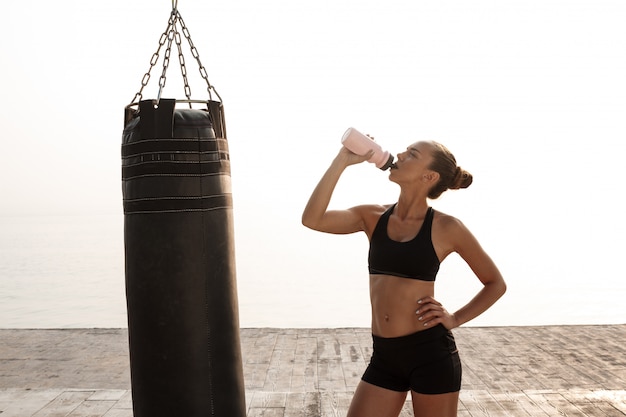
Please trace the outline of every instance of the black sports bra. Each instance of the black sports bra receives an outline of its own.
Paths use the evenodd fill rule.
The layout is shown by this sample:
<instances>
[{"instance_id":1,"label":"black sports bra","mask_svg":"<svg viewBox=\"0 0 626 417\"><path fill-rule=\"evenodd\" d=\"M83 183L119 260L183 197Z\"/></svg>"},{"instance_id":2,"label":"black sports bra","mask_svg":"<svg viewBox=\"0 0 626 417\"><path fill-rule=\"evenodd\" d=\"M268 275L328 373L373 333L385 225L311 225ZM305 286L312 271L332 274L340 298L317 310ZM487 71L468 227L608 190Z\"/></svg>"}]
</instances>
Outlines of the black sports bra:
<instances>
[{"instance_id":1,"label":"black sports bra","mask_svg":"<svg viewBox=\"0 0 626 417\"><path fill-rule=\"evenodd\" d=\"M422 226L415 238L407 242L400 242L390 239L387 233L388 220L395 207L395 203L380 217L371 237L368 260L370 274L381 274L426 281L435 281L436 276L439 269L440 263L432 244L431 233L434 214L433 207L429 207Z\"/></svg>"}]
</instances>

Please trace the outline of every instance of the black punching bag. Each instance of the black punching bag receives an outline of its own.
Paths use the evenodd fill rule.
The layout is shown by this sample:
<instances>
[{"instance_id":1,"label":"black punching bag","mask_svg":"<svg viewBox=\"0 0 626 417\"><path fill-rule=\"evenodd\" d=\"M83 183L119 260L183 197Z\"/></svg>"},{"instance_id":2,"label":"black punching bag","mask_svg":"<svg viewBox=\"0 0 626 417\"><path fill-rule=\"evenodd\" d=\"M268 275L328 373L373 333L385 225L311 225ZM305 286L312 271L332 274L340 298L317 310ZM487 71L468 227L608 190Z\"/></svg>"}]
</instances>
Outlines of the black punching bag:
<instances>
[{"instance_id":1,"label":"black punching bag","mask_svg":"<svg viewBox=\"0 0 626 417\"><path fill-rule=\"evenodd\" d=\"M211 416L226 417L245 417L245 400L240 342L235 270L230 163L221 102L208 101L206 109L176 109L176 100L140 101L137 109L126 107L122 149L122 168L124 211L125 267L133 409L135 417Z\"/></svg>"}]
</instances>

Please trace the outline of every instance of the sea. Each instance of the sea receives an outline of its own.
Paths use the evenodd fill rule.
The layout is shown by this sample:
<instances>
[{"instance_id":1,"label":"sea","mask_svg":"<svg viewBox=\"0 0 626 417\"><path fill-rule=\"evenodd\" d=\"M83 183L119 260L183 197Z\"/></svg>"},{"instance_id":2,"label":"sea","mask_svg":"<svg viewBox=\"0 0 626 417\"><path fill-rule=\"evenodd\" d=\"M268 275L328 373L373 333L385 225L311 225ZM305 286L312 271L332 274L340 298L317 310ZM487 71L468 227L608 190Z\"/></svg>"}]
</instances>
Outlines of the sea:
<instances>
[{"instance_id":1,"label":"sea","mask_svg":"<svg viewBox=\"0 0 626 417\"><path fill-rule=\"evenodd\" d=\"M123 218L121 214L1 216L0 224L0 328L127 328L125 288ZM259 278L249 271L262 269L259 259L247 259L245 242L240 242L243 254L237 258L240 327L298 327L325 328L368 327L367 276L359 270L358 279L346 282L335 280L332 285L314 285L310 283L294 284L292 275ZM617 275L609 285L591 285L587 277L576 278L571 275L561 278L556 274L550 285L540 285L520 279L509 282L508 292L492 311L467 325L486 326L564 325L587 324L618 324L626 322L624 280ZM453 293L458 285L454 283L448 292ZM269 259L273 266L277 259ZM308 271L313 278L316 271ZM468 299L466 294L458 302Z\"/></svg>"}]
</instances>

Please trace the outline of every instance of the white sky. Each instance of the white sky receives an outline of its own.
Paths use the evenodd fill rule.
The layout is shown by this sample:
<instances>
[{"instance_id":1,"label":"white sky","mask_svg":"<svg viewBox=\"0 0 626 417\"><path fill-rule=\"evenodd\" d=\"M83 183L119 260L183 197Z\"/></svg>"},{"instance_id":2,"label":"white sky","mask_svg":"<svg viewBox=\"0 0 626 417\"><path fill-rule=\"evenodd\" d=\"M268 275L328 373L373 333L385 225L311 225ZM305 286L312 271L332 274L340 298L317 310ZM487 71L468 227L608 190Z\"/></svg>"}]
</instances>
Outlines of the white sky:
<instances>
[{"instance_id":1,"label":"white sky","mask_svg":"<svg viewBox=\"0 0 626 417\"><path fill-rule=\"evenodd\" d=\"M462 219L474 232L501 267L509 283L509 301L499 304L488 323L510 322L514 311L531 322L549 322L549 307L555 296L579 313L586 308L591 316L608 308L615 311L615 322L625 322L626 308L602 297L626 293L622 258L626 239L623 154L626 149L626 2L602 0L385 1L341 0L306 2L282 0L231 0L219 2L180 0L178 5L211 80L224 100L231 153L240 302L251 303L258 291L269 287L286 296L271 301L278 310L319 309L319 305L301 305L297 293L321 287L329 288L321 305L342 315L345 301L358 300L353 316L367 316L366 237L316 235L300 226L300 214L313 187L337 151L342 133L349 125L371 134L394 154L419 139L438 139L454 152L460 165L474 174L475 183L467 190L449 193L432 205ZM0 119L4 156L0 169L0 215L60 213L121 213L120 148L124 106L133 99L167 22L172 2L149 0L68 1L20 0L3 4L4 21L0 28L0 50L2 54ZM367 202L393 203L399 189L369 163L347 171L331 204L340 208ZM441 290L454 304L466 300L475 288L473 278L451 259L451 282ZM184 98L176 59L173 53L164 97ZM206 99L206 92L190 53L185 49L194 98ZM145 91L144 99L157 96L160 61Z\"/></svg>"}]
</instances>

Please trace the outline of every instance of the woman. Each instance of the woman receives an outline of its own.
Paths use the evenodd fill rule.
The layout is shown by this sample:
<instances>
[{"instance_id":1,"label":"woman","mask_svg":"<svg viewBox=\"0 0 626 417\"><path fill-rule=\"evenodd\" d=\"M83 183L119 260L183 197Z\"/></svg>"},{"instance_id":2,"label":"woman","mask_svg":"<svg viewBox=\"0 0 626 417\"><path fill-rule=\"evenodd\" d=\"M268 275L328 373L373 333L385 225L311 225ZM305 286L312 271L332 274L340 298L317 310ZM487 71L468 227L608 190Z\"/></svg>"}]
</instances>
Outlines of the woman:
<instances>
[{"instance_id":1,"label":"woman","mask_svg":"<svg viewBox=\"0 0 626 417\"><path fill-rule=\"evenodd\" d=\"M337 234L365 232L370 241L369 261L373 346L372 358L356 390L347 417L394 417L398 415L410 390L415 416L440 417L456 416L461 382L461 364L451 330L477 317L497 301L505 293L506 285L496 266L471 233L458 219L430 208L426 199L435 199L448 189L466 188L472 183L472 175L457 166L454 156L443 146L435 142L416 142L399 155L391 170L388 178L401 187L397 203L389 205L362 205L343 210L327 210L335 187L342 173L348 166L366 161L373 153L359 157L343 146L313 192L302 216L302 223L313 230ZM434 297L434 282L440 263L452 252L458 253L467 263L484 286L465 306L450 314Z\"/></svg>"}]
</instances>

